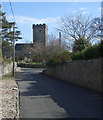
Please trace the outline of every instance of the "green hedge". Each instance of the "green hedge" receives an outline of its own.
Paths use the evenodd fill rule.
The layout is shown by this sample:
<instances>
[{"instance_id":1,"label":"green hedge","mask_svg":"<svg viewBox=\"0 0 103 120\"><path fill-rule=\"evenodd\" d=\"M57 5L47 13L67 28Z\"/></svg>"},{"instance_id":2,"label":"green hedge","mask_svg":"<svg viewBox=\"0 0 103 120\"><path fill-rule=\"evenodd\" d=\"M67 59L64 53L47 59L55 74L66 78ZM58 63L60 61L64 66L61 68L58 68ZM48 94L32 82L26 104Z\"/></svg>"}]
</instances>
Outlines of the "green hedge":
<instances>
[{"instance_id":1,"label":"green hedge","mask_svg":"<svg viewBox=\"0 0 103 120\"><path fill-rule=\"evenodd\" d=\"M87 48L87 49L80 52L76 52L72 53L68 51L67 50L62 52L63 53L58 53L54 55L54 56L49 59L46 65L50 67L60 64L67 62L65 61L77 60L84 59L82 60L94 59L98 59L103 57L103 42L99 43L98 45L94 45L91 47Z\"/></svg>"},{"instance_id":2,"label":"green hedge","mask_svg":"<svg viewBox=\"0 0 103 120\"><path fill-rule=\"evenodd\" d=\"M66 50L61 53L58 53L54 55L54 56L49 59L46 65L51 67L59 64L63 64L64 62L72 60L71 59L71 53L68 51Z\"/></svg>"},{"instance_id":3,"label":"green hedge","mask_svg":"<svg viewBox=\"0 0 103 120\"><path fill-rule=\"evenodd\" d=\"M72 60L77 60L82 59L86 60L91 59L95 59L102 58L103 56L103 42L102 42L97 45L93 45L95 46L90 47L85 50L81 52L72 53Z\"/></svg>"}]
</instances>

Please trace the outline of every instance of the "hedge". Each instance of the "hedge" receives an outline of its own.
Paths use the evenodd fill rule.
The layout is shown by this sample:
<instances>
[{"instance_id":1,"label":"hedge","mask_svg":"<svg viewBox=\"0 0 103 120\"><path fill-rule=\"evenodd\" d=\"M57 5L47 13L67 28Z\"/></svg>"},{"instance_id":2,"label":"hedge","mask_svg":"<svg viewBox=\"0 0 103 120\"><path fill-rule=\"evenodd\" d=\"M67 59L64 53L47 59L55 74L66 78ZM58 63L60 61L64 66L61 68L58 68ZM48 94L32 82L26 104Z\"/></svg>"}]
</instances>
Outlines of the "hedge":
<instances>
[{"instance_id":1,"label":"hedge","mask_svg":"<svg viewBox=\"0 0 103 120\"><path fill-rule=\"evenodd\" d=\"M93 46L88 48L85 50L80 52L72 53L72 60L77 60L82 59L86 60L91 59L98 59L103 57L103 42L102 42L97 45L93 45Z\"/></svg>"}]
</instances>

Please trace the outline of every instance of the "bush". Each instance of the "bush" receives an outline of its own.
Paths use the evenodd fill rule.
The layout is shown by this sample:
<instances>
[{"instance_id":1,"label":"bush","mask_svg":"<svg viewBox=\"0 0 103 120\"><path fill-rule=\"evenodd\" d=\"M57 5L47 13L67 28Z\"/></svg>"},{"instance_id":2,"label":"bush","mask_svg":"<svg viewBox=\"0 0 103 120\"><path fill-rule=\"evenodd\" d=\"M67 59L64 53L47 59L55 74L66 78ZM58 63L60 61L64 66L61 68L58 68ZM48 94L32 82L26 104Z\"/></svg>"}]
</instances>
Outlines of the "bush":
<instances>
[{"instance_id":1,"label":"bush","mask_svg":"<svg viewBox=\"0 0 103 120\"><path fill-rule=\"evenodd\" d=\"M42 62L43 60L42 56L36 55L32 58L32 62Z\"/></svg>"},{"instance_id":2,"label":"bush","mask_svg":"<svg viewBox=\"0 0 103 120\"><path fill-rule=\"evenodd\" d=\"M94 46L89 48L84 52L83 57L85 59L93 59L100 58L101 57L100 50L100 45L96 45Z\"/></svg>"},{"instance_id":3,"label":"bush","mask_svg":"<svg viewBox=\"0 0 103 120\"><path fill-rule=\"evenodd\" d=\"M71 59L71 53L69 51L65 50L62 54L61 52L60 59L62 63L64 62L72 60Z\"/></svg>"},{"instance_id":4,"label":"bush","mask_svg":"<svg viewBox=\"0 0 103 120\"><path fill-rule=\"evenodd\" d=\"M15 58L15 60L16 62L24 60L25 58L26 57L22 56L18 58Z\"/></svg>"},{"instance_id":5,"label":"bush","mask_svg":"<svg viewBox=\"0 0 103 120\"><path fill-rule=\"evenodd\" d=\"M100 52L101 57L103 57L103 41L101 41L99 52Z\"/></svg>"},{"instance_id":6,"label":"bush","mask_svg":"<svg viewBox=\"0 0 103 120\"><path fill-rule=\"evenodd\" d=\"M83 38L80 38L74 42L73 47L73 52L81 52L81 51L86 49L87 48L91 46L90 41L89 43L88 39L86 39L82 37Z\"/></svg>"},{"instance_id":7,"label":"bush","mask_svg":"<svg viewBox=\"0 0 103 120\"><path fill-rule=\"evenodd\" d=\"M54 55L54 56L49 59L46 65L51 67L56 65L65 63L66 61L70 61L71 59L71 53L68 51L66 50L61 53L58 53Z\"/></svg>"},{"instance_id":8,"label":"bush","mask_svg":"<svg viewBox=\"0 0 103 120\"><path fill-rule=\"evenodd\" d=\"M90 47L83 51L74 53L72 55L72 60L77 60L82 59L86 60L91 59L95 59L103 57L103 42L102 42L97 45L93 45L95 46Z\"/></svg>"},{"instance_id":9,"label":"bush","mask_svg":"<svg viewBox=\"0 0 103 120\"><path fill-rule=\"evenodd\" d=\"M83 59L83 52L74 52L76 53L72 53L72 60L78 60Z\"/></svg>"}]
</instances>

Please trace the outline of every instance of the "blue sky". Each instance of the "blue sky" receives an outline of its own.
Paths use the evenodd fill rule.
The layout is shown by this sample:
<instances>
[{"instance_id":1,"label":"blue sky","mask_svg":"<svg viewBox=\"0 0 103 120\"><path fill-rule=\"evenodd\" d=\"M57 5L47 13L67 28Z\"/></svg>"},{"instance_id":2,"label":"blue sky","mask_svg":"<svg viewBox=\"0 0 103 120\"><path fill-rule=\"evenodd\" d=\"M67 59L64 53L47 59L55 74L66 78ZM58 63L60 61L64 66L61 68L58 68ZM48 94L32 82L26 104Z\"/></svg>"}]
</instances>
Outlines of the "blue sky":
<instances>
[{"instance_id":1,"label":"blue sky","mask_svg":"<svg viewBox=\"0 0 103 120\"><path fill-rule=\"evenodd\" d=\"M32 42L33 38L32 24L41 24L46 23L48 27L48 34L55 33L58 37L58 32L56 30L57 26L58 28L58 23L61 17L67 14L75 14L79 12L81 12L86 15L88 16L89 15L92 17L100 17L101 15L101 3L99 2L12 2L12 6L14 13L17 24L23 35L23 39L18 41L18 43L23 42ZM9 21L13 21L13 19L10 7L9 2L2 2L2 10L7 13L8 14L6 14Z\"/></svg>"}]
</instances>

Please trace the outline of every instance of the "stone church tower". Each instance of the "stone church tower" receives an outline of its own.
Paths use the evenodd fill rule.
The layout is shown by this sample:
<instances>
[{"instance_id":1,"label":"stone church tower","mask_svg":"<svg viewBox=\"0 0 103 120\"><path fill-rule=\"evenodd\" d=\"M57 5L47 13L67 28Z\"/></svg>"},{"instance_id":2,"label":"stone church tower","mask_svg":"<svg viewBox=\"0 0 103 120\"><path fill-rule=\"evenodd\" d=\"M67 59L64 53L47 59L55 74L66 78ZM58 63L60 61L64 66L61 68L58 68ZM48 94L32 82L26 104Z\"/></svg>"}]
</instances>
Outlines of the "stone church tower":
<instances>
[{"instance_id":1,"label":"stone church tower","mask_svg":"<svg viewBox=\"0 0 103 120\"><path fill-rule=\"evenodd\" d=\"M40 45L47 46L48 44L48 28L46 24L35 24L37 25L33 24L33 43L24 43L16 44L15 49L16 53L16 57L20 57L25 56L27 57L27 50L26 52L24 51L28 48L32 48L35 47L36 44L36 46L42 44ZM6 52L8 57L13 56L7 53L9 52Z\"/></svg>"},{"instance_id":2,"label":"stone church tower","mask_svg":"<svg viewBox=\"0 0 103 120\"><path fill-rule=\"evenodd\" d=\"M47 46L48 42L48 28L46 24L41 25L43 24L36 24L38 25L33 24L33 45L40 43L41 44L45 46Z\"/></svg>"}]
</instances>

